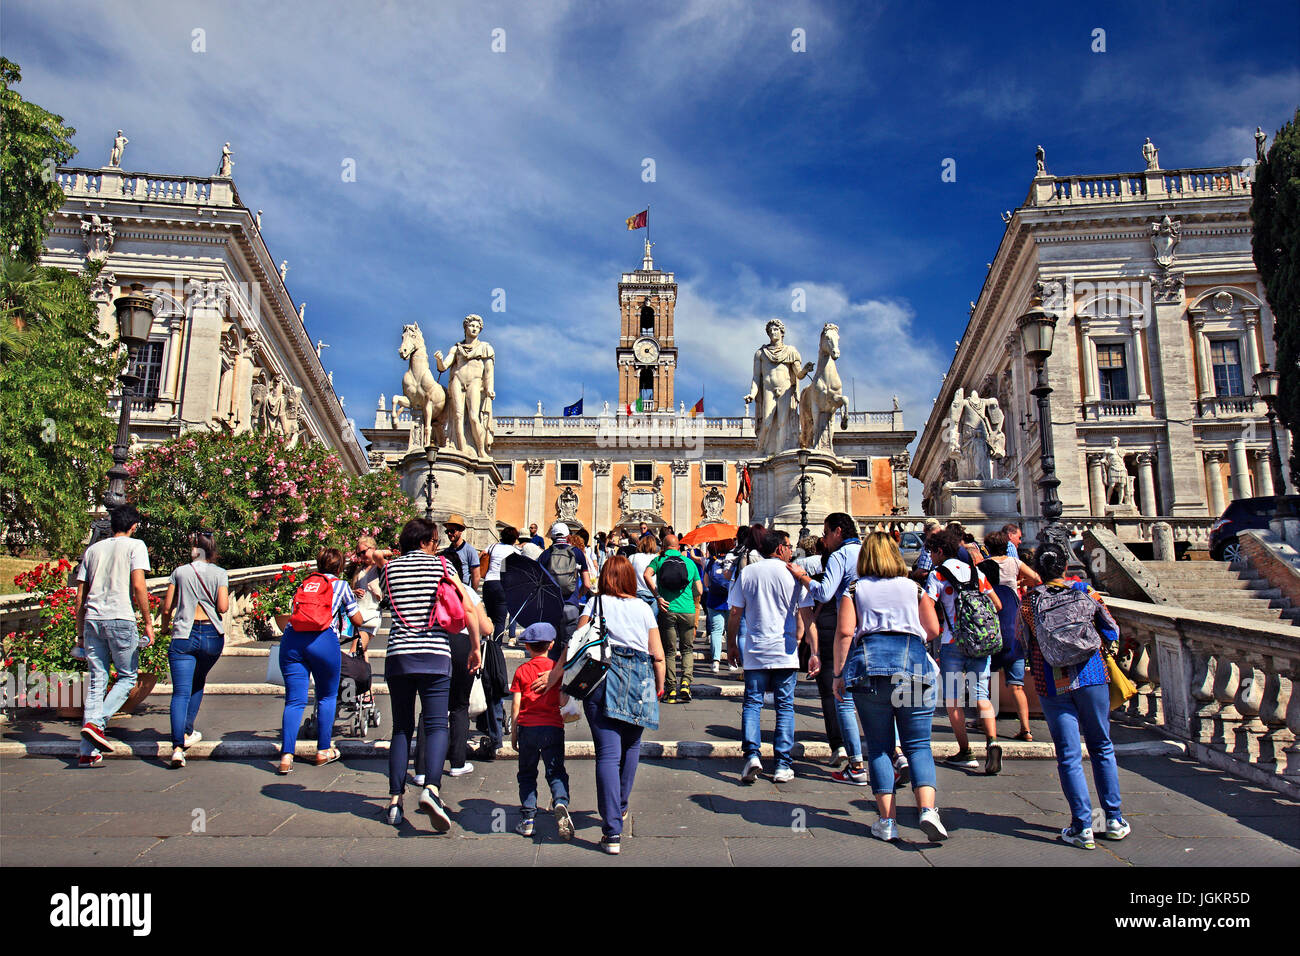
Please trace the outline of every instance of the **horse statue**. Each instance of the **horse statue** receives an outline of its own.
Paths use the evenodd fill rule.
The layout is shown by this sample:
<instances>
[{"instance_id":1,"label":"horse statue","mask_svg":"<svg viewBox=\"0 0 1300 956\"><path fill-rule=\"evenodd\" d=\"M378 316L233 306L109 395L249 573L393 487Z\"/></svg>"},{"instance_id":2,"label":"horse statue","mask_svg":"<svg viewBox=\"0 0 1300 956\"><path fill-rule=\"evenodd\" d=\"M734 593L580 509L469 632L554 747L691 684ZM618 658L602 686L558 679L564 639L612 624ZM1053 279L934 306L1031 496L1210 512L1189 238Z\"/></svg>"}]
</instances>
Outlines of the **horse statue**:
<instances>
[{"instance_id":1,"label":"horse statue","mask_svg":"<svg viewBox=\"0 0 1300 956\"><path fill-rule=\"evenodd\" d=\"M447 395L431 371L427 349L418 324L404 325L399 357L409 360L408 371L402 376L403 395L393 397L393 417L397 417L399 407L404 406L409 410L414 422L417 409L420 413L418 441L413 444L442 446L446 443L442 418Z\"/></svg>"},{"instance_id":2,"label":"horse statue","mask_svg":"<svg viewBox=\"0 0 1300 956\"><path fill-rule=\"evenodd\" d=\"M840 355L838 324L826 323L820 336L818 360L810 384L805 387L800 395L800 447L827 452L833 452L831 423L837 410L841 411L840 428L847 428L848 404L843 394L842 383L835 364Z\"/></svg>"}]
</instances>

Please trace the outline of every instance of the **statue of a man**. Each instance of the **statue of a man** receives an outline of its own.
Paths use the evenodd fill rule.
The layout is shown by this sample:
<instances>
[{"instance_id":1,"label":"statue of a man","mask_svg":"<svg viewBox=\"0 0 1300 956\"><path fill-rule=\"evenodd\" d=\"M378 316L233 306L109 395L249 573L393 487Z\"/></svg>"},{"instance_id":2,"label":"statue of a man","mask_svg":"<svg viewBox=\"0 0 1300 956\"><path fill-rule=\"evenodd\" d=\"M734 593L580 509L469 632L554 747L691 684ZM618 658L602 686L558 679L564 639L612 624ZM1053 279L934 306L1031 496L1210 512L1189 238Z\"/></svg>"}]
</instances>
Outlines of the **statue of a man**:
<instances>
[{"instance_id":1,"label":"statue of a man","mask_svg":"<svg viewBox=\"0 0 1300 956\"><path fill-rule=\"evenodd\" d=\"M1142 148L1142 155L1145 162L1147 170L1154 170L1159 169L1158 160L1158 148L1154 146L1148 136Z\"/></svg>"},{"instance_id":2,"label":"statue of a man","mask_svg":"<svg viewBox=\"0 0 1300 956\"><path fill-rule=\"evenodd\" d=\"M450 370L445 418L449 444L460 451L487 458L492 442L492 401L495 397L494 384L494 352L490 344L478 338L484 326L482 317L473 313L463 320L464 340L449 348L450 356L446 361L441 350L434 354L437 370L441 372Z\"/></svg>"},{"instance_id":3,"label":"statue of a man","mask_svg":"<svg viewBox=\"0 0 1300 956\"><path fill-rule=\"evenodd\" d=\"M991 461L1005 457L1005 436L1003 432L1004 415L996 398L983 399L973 388L967 397L960 388L955 391L950 408L950 417L948 447L950 458L955 459L958 480L986 480L992 478Z\"/></svg>"},{"instance_id":4,"label":"statue of a man","mask_svg":"<svg viewBox=\"0 0 1300 956\"><path fill-rule=\"evenodd\" d=\"M756 401L755 424L758 450L761 455L773 455L794 446L796 438L798 401L797 382L813 372L813 363L802 364L800 353L792 346L784 344L785 326L781 320L773 319L765 326L770 342L755 352L751 388L744 398L746 406Z\"/></svg>"},{"instance_id":5,"label":"statue of a man","mask_svg":"<svg viewBox=\"0 0 1300 956\"><path fill-rule=\"evenodd\" d=\"M1254 136L1256 147L1256 159L1257 163L1263 163L1266 159L1266 154L1267 134L1263 131L1261 127L1257 126Z\"/></svg>"},{"instance_id":6,"label":"statue of a man","mask_svg":"<svg viewBox=\"0 0 1300 956\"><path fill-rule=\"evenodd\" d=\"M120 168L121 161L125 146L130 141L123 135L123 131L119 129L114 140L110 153L109 167Z\"/></svg>"},{"instance_id":7,"label":"statue of a man","mask_svg":"<svg viewBox=\"0 0 1300 956\"><path fill-rule=\"evenodd\" d=\"M1129 477L1123 454L1120 450L1118 437L1112 437L1109 448L1103 453L1105 473L1105 482L1106 504L1119 505L1129 504Z\"/></svg>"},{"instance_id":8,"label":"statue of a man","mask_svg":"<svg viewBox=\"0 0 1300 956\"><path fill-rule=\"evenodd\" d=\"M226 142L222 149L221 158L217 175L221 177L230 177L232 173L233 160L229 142Z\"/></svg>"}]
</instances>

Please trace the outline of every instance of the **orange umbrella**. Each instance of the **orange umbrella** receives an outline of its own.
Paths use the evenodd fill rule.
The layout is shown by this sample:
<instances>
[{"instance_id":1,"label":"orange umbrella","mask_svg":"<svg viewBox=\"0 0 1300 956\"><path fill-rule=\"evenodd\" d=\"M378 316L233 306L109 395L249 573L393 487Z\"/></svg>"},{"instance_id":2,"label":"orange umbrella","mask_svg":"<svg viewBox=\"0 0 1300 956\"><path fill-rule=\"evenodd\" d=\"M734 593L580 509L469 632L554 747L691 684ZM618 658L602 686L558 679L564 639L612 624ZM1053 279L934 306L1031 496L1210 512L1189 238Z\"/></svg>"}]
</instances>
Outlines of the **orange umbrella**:
<instances>
[{"instance_id":1,"label":"orange umbrella","mask_svg":"<svg viewBox=\"0 0 1300 956\"><path fill-rule=\"evenodd\" d=\"M735 538L738 530L736 525L717 523L705 525L682 535L679 540L682 544L690 546Z\"/></svg>"}]
</instances>

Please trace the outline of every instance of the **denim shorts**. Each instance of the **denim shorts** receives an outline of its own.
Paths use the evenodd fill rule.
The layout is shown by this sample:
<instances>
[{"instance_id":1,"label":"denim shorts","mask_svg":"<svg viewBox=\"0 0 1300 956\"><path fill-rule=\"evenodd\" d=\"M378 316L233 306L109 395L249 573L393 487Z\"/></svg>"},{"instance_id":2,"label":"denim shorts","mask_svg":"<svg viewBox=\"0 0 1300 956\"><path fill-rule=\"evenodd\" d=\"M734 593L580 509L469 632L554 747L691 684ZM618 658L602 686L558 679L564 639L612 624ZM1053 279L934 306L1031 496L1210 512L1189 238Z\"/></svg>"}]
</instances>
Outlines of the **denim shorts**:
<instances>
[{"instance_id":1,"label":"denim shorts","mask_svg":"<svg viewBox=\"0 0 1300 956\"><path fill-rule=\"evenodd\" d=\"M1025 659L1022 657L1006 665L1002 668L1007 686L1024 686L1025 672Z\"/></svg>"},{"instance_id":2,"label":"denim shorts","mask_svg":"<svg viewBox=\"0 0 1300 956\"><path fill-rule=\"evenodd\" d=\"M990 699L990 656L971 658L964 655L955 642L941 645L939 659L940 679L944 701L947 706L971 706Z\"/></svg>"}]
</instances>

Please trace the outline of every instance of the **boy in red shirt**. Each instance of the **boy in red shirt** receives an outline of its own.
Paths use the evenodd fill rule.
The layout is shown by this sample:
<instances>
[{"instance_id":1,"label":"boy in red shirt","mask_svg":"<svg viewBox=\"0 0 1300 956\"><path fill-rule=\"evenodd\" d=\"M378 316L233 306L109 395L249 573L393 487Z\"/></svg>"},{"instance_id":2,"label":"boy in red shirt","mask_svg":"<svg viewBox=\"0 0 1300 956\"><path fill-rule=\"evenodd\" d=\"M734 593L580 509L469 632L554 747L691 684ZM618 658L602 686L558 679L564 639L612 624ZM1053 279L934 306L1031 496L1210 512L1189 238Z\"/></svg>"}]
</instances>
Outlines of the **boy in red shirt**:
<instances>
[{"instance_id":1,"label":"boy in red shirt","mask_svg":"<svg viewBox=\"0 0 1300 956\"><path fill-rule=\"evenodd\" d=\"M567 806L569 799L568 777L564 765L565 737L560 709L568 700L558 684L541 695L531 689L536 678L548 672L554 664L547 655L556 636L555 628L549 623L541 622L527 626L520 636L528 658L515 672L510 689L513 695L511 745L518 752L519 766L517 777L520 791L522 820L515 830L523 836L532 836L535 828L534 818L537 810L538 760L541 759L552 798L552 808L561 840L570 840L575 832Z\"/></svg>"}]
</instances>

